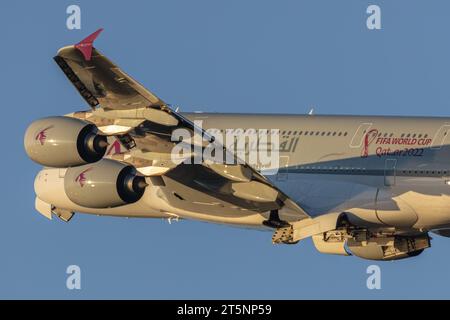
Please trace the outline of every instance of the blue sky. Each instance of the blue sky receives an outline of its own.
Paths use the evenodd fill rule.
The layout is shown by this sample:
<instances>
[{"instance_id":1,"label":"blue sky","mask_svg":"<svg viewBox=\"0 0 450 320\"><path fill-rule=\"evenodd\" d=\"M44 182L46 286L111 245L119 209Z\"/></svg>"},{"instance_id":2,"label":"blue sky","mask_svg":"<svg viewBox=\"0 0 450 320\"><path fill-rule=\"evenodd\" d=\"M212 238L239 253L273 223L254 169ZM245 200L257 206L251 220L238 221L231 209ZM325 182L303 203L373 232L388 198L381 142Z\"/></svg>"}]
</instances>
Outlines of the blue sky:
<instances>
[{"instance_id":1,"label":"blue sky","mask_svg":"<svg viewBox=\"0 0 450 320\"><path fill-rule=\"evenodd\" d=\"M366 289L366 268L374 262L348 257L340 257L318 254L309 240L294 246L272 246L270 233L228 227L185 220L171 225L161 220L127 219L78 215L69 223L46 219L34 210L33 180L40 167L26 157L23 147L23 133L32 119L87 109L84 102L62 74L52 59L59 47L77 42L101 26L106 29L97 41L97 47L130 74L166 101L189 111L306 113L313 105L319 114L433 115L448 116L450 108L450 49L448 16L450 11L450 2L446 1L328 1L199 1L123 1L0 1L1 64L0 80L3 140L0 227L0 298L207 298L341 298L375 299L386 298L450 298L449 239L434 236L433 247L416 258L397 262L377 262L382 271L382 290ZM379 4L382 14L382 30L370 31L366 28L366 9L369 4ZM67 30L65 9L71 4L80 5L82 14L82 30ZM80 265L82 274L82 290L66 289L66 267L72 264Z\"/></svg>"}]
</instances>

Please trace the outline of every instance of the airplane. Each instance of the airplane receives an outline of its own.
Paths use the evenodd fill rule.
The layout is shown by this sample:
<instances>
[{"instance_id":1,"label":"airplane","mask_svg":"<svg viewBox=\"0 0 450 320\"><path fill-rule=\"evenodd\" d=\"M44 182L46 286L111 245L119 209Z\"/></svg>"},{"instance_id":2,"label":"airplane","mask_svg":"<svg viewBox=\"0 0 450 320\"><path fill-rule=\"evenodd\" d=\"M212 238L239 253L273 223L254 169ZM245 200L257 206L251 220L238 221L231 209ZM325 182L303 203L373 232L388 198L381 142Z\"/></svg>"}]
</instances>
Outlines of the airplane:
<instances>
[{"instance_id":1,"label":"airplane","mask_svg":"<svg viewBox=\"0 0 450 320\"><path fill-rule=\"evenodd\" d=\"M87 103L91 109L36 120L25 130L24 145L28 156L43 167L34 180L36 210L51 220L54 215L67 222L77 213L122 217L161 218L170 221L188 219L271 231L273 244L295 244L310 237L318 252L376 260L397 260L416 256L431 246L431 233L450 238L450 117L373 116L269 114L180 112L145 88L92 46L102 28L78 43L59 49L54 60ZM242 137L248 138L241 149L236 147ZM263 150L273 161L263 161ZM255 151L259 157L250 161L250 157ZM237 140L225 141L223 135ZM256 146L250 146L250 139Z\"/></svg>"}]
</instances>

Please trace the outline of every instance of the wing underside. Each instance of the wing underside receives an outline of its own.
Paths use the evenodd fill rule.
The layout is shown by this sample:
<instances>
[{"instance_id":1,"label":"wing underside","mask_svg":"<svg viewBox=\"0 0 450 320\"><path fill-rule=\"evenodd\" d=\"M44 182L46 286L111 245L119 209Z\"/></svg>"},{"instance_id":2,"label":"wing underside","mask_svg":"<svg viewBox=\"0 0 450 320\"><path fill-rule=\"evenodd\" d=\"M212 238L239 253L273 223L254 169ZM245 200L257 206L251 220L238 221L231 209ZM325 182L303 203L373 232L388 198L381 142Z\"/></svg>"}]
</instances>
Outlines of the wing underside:
<instances>
[{"instance_id":1,"label":"wing underside","mask_svg":"<svg viewBox=\"0 0 450 320\"><path fill-rule=\"evenodd\" d=\"M167 200L173 205L189 207L195 210L213 214L247 215L253 213L267 214L280 211L288 221L298 221L309 217L303 209L252 167L242 162L230 165L204 162L193 164L173 164L170 153L176 143L171 140L173 130L182 128L190 131L194 137L198 133L206 138L200 148L205 148L207 144L213 142L214 138L179 113L128 75L91 45L99 31L78 44L60 49L54 59L67 77L93 110L74 114L94 123L100 128L121 128L123 132L113 132L124 151L108 155L113 159L132 164L147 175L157 177ZM185 142L193 145L195 140ZM225 153L232 152L223 147Z\"/></svg>"}]
</instances>

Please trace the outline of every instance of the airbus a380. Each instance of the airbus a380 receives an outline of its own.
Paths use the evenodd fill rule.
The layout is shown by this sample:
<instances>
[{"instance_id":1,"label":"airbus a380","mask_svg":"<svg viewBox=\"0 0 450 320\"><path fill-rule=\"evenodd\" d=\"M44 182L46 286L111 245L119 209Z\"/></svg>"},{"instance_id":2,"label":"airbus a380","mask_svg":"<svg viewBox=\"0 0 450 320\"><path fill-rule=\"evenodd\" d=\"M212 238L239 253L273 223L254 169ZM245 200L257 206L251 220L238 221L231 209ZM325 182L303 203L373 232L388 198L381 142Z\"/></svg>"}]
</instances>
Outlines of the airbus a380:
<instances>
[{"instance_id":1,"label":"airbus a380","mask_svg":"<svg viewBox=\"0 0 450 320\"><path fill-rule=\"evenodd\" d=\"M195 113L180 113L137 82L92 46L101 29L77 44L60 49L53 59L89 105L90 110L36 120L27 128L24 141L26 152L32 160L44 166L35 179L36 209L50 220L54 215L68 222L75 212L109 216L179 219L188 219L271 230L273 244L294 244L311 236L318 251L329 254L348 255L377 260L394 260L416 256L430 246L430 232L450 237L450 118L431 117L354 116ZM227 144L216 140L218 135L231 133L238 137L249 132L275 133L267 149L277 156L275 170L266 170L259 159L254 164L244 160ZM195 150L205 151L212 143L236 161L220 163L203 157L198 161L187 161L198 155ZM183 161L174 161L173 149L181 146L194 152L183 155ZM172 139L179 130L191 133L192 139Z\"/></svg>"}]
</instances>

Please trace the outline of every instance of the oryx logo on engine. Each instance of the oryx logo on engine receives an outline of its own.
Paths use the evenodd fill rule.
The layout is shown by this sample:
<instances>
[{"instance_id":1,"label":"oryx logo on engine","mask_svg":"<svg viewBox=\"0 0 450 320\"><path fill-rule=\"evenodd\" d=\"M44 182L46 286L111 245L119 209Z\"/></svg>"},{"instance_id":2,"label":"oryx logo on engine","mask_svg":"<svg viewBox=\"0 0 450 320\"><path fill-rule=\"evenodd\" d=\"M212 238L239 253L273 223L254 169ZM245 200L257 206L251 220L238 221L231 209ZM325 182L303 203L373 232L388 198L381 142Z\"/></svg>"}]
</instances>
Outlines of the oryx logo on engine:
<instances>
[{"instance_id":1,"label":"oryx logo on engine","mask_svg":"<svg viewBox=\"0 0 450 320\"><path fill-rule=\"evenodd\" d=\"M35 136L35 140L39 142L41 144L39 145L44 145L45 142L47 138L47 136L46 134L49 129L53 128L53 125L47 127L46 128L39 131Z\"/></svg>"},{"instance_id":2,"label":"oryx logo on engine","mask_svg":"<svg viewBox=\"0 0 450 320\"><path fill-rule=\"evenodd\" d=\"M86 181L86 173L91 170L93 169L91 168L89 168L83 171L75 178L75 182L79 183L80 187L83 187L85 185Z\"/></svg>"}]
</instances>

